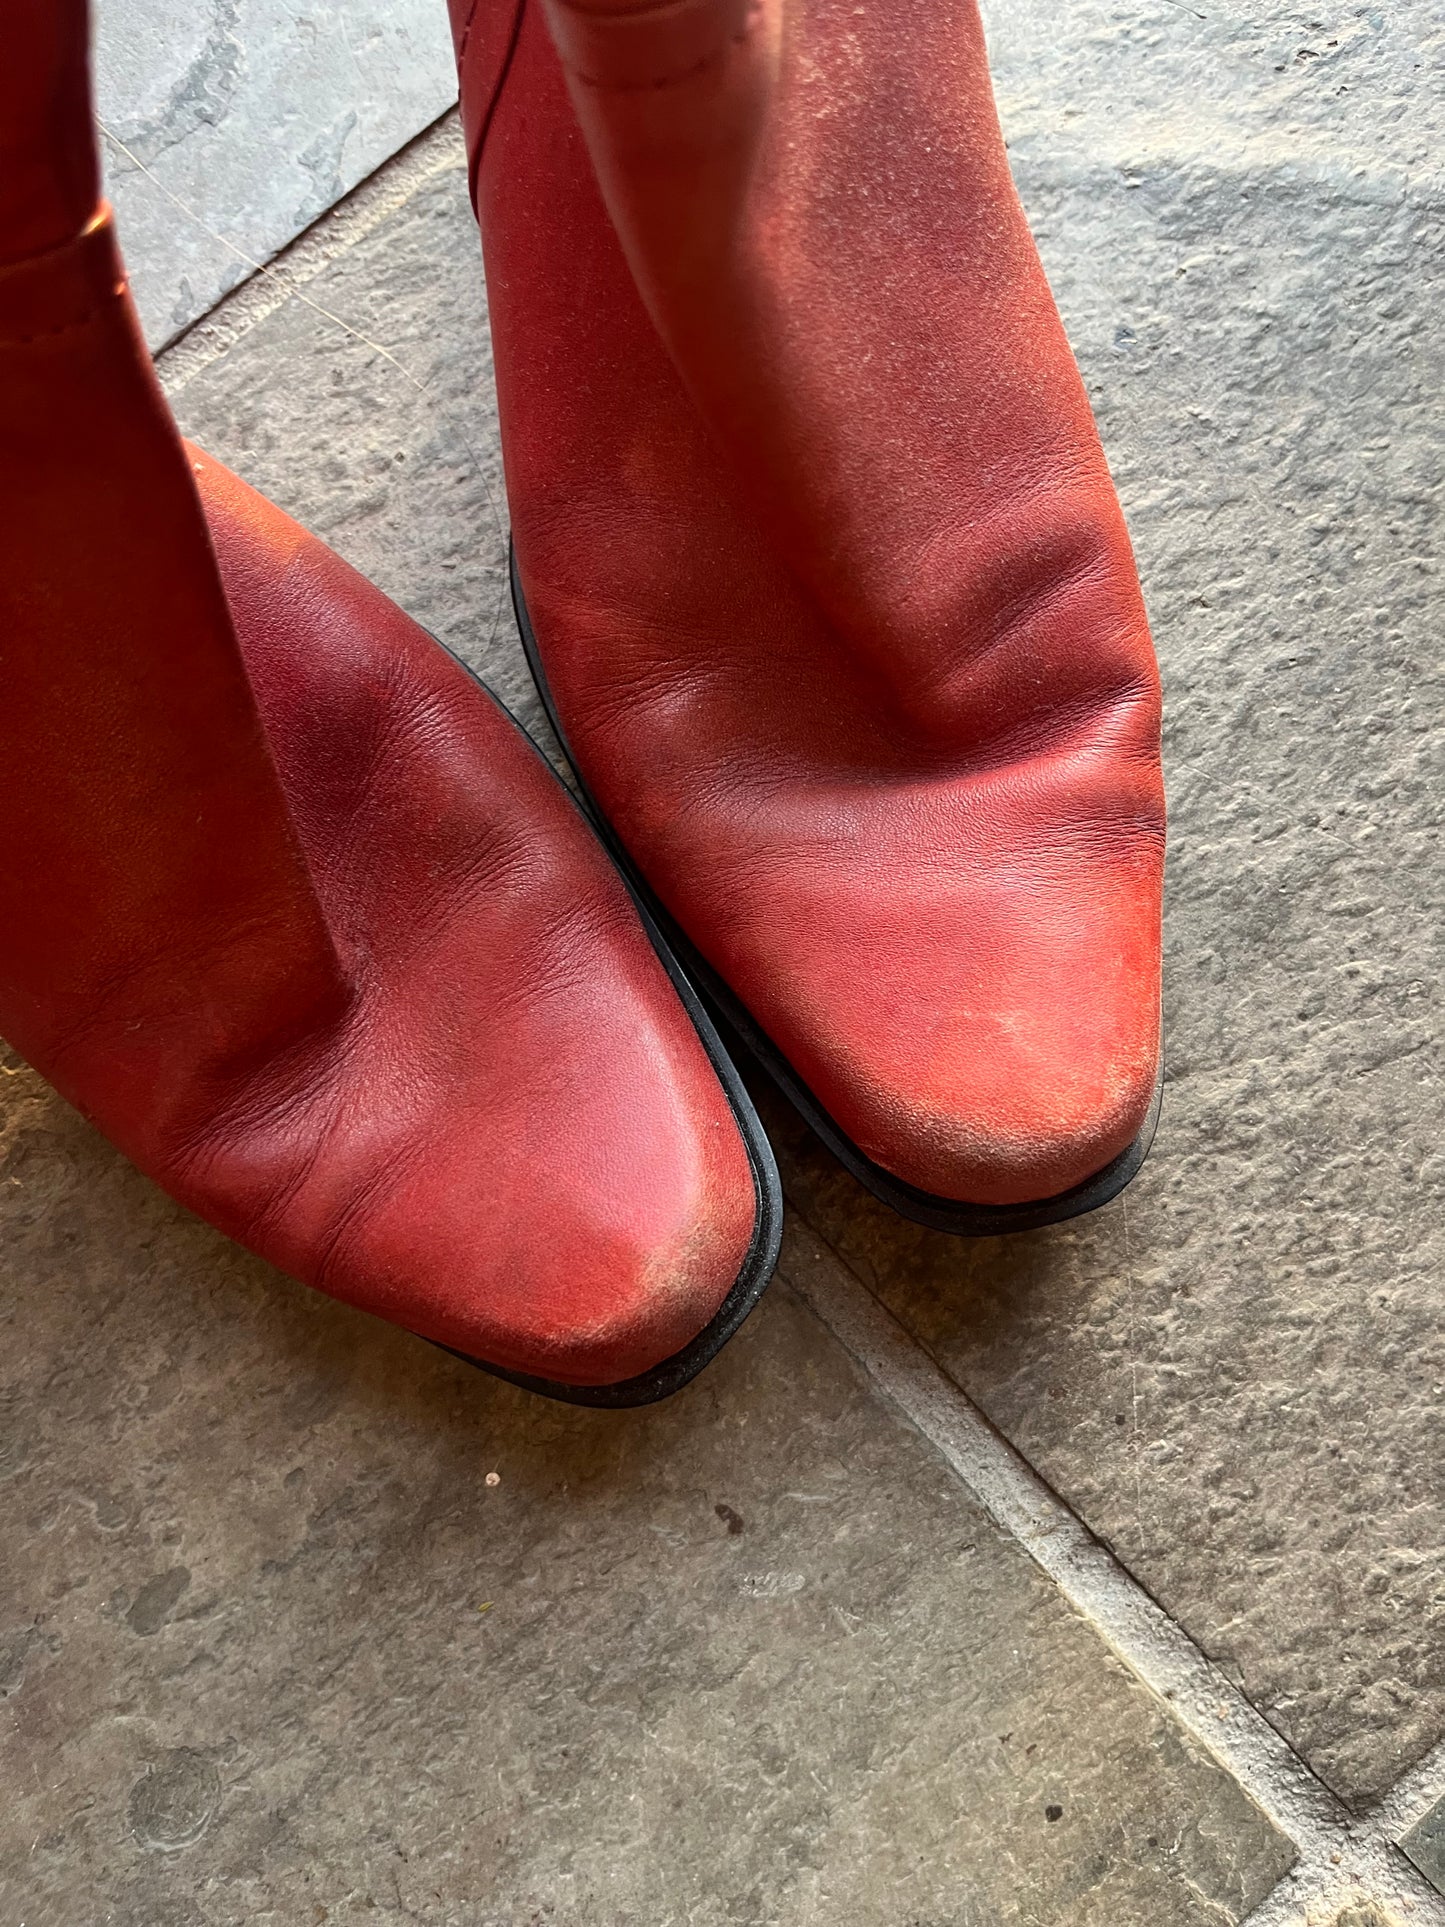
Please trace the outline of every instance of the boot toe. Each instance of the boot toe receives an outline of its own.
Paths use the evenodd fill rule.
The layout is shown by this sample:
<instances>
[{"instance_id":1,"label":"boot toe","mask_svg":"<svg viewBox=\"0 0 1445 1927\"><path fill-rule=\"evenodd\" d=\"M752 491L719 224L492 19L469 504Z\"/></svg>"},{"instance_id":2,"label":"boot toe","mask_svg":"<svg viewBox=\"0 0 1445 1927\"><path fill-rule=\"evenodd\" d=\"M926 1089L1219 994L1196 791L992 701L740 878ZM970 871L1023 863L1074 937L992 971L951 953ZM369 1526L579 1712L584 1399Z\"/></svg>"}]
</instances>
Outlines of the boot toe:
<instances>
[{"instance_id":1,"label":"boot toe","mask_svg":"<svg viewBox=\"0 0 1445 1927\"><path fill-rule=\"evenodd\" d=\"M928 1196L963 1204L999 1206L1050 1201L1097 1175L1131 1144L1145 1124L1157 1083L1160 1033L1155 876L1125 877L1109 890L1085 889L1063 869L1050 889L946 892L922 910L923 892L911 892L914 915L905 927L890 906L857 890L844 897L845 915L828 918L821 894L791 926L811 932L807 954L781 984L765 1025L839 1127L874 1164Z\"/></svg>"},{"instance_id":2,"label":"boot toe","mask_svg":"<svg viewBox=\"0 0 1445 1927\"><path fill-rule=\"evenodd\" d=\"M928 1195L964 1204L1007 1206L1056 1199L1100 1173L1133 1143L1143 1127L1153 1099L1157 1073L1156 1054L1140 1050L1130 1061L1083 1067L1039 1060L1032 1052L994 1053L985 1066L964 1063L943 1087L921 1090L898 1081L853 1092L851 1136L870 1158L895 1177Z\"/></svg>"},{"instance_id":3,"label":"boot toe","mask_svg":"<svg viewBox=\"0 0 1445 1927\"><path fill-rule=\"evenodd\" d=\"M522 1376L574 1387L611 1387L653 1371L692 1343L713 1322L746 1269L758 1234L757 1196L747 1149L720 1091L707 1105L656 1102L669 1088L657 1078L601 1117L579 1090L571 1104L547 1100L499 1130L496 1115L450 1116L398 1176L386 1175L329 1250L321 1287L479 1362Z\"/></svg>"}]
</instances>

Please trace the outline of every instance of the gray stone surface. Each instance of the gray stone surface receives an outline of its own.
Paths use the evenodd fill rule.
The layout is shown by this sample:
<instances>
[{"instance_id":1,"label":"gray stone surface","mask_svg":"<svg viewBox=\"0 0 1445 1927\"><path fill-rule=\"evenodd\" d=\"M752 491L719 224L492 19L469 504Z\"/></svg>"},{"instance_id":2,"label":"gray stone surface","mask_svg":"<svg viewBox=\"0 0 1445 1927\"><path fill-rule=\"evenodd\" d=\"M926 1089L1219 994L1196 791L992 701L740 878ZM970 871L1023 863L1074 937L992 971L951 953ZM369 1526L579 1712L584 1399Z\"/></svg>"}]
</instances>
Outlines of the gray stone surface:
<instances>
[{"instance_id":1,"label":"gray stone surface","mask_svg":"<svg viewBox=\"0 0 1445 1927\"><path fill-rule=\"evenodd\" d=\"M449 106L457 92L444 0L95 0L97 106L104 128L108 188L129 241L138 304L153 347L171 338L290 240Z\"/></svg>"},{"instance_id":2,"label":"gray stone surface","mask_svg":"<svg viewBox=\"0 0 1445 1927\"><path fill-rule=\"evenodd\" d=\"M0 1404L6 1557L0 1564L0 1919L19 1927L223 1927L433 1921L459 1927L647 1923L977 1927L1206 1927L1240 1918L1290 1864L1288 1845L970 1500L933 1451L877 1402L837 1344L782 1284L705 1379L645 1414L601 1415L541 1402L278 1276L170 1205L29 1074L9 1063L0 1122ZM837 1262L795 1233L785 1270Z\"/></svg>"},{"instance_id":3,"label":"gray stone surface","mask_svg":"<svg viewBox=\"0 0 1445 1927\"><path fill-rule=\"evenodd\" d=\"M1439 987L1442 975L1440 478L1445 460L1445 206L1440 169L1445 22L1435 4L1365 9L1070 3L993 10L999 88L1016 171L1092 394L1135 538L1165 671L1172 830L1166 934L1169 1079L1159 1142L1127 1200L1088 1221L1004 1243L960 1244L902 1227L809 1152L792 1160L791 1192L1052 1483L1336 1789L1357 1802L1381 1793L1445 1731L1445 1494L1439 1474L1445 1385Z\"/></svg>"},{"instance_id":4,"label":"gray stone surface","mask_svg":"<svg viewBox=\"0 0 1445 1927\"><path fill-rule=\"evenodd\" d=\"M1445 1895L1445 1800L1442 1800L1410 1830L1402 1842L1402 1849L1422 1873L1441 1893Z\"/></svg>"}]
</instances>

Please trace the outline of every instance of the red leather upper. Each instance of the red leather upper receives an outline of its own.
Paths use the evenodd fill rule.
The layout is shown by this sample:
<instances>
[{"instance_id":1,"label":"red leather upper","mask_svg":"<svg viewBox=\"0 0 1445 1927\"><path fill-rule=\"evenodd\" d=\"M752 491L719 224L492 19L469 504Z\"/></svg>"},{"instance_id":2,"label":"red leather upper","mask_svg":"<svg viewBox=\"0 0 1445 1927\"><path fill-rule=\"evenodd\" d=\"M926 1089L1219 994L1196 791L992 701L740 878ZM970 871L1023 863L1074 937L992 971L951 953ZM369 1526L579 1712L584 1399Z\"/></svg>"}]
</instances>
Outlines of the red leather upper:
<instances>
[{"instance_id":1,"label":"red leather upper","mask_svg":"<svg viewBox=\"0 0 1445 1927\"><path fill-rule=\"evenodd\" d=\"M515 724L444 650L351 568L224 469L191 450L228 600L296 828L353 999L345 1021L299 1064L272 1064L189 1169L206 1214L254 1244L257 1224L234 1213L238 1198L256 1198L269 1256L295 1274L469 1353L539 1377L605 1385L640 1373L675 1353L709 1322L739 1274L754 1230L755 1194L747 1153L725 1094L612 866L561 786Z\"/></svg>"},{"instance_id":2,"label":"red leather upper","mask_svg":"<svg viewBox=\"0 0 1445 1927\"><path fill-rule=\"evenodd\" d=\"M664 7L549 5L570 69L571 99L538 5L487 8L484 33L454 0L519 570L554 698L584 778L670 911L858 1146L901 1179L952 1199L1001 1204L1056 1195L1106 1165L1140 1130L1157 1074L1163 813L1157 672L1126 534L1086 400L1006 169L976 13L968 0L858 9L850 0L676 0Z\"/></svg>"},{"instance_id":3,"label":"red leather upper","mask_svg":"<svg viewBox=\"0 0 1445 1927\"><path fill-rule=\"evenodd\" d=\"M99 194L99 163L93 134L88 75L88 18L83 0L6 0L0 16L0 242L0 263L49 252L74 238L94 211Z\"/></svg>"},{"instance_id":4,"label":"red leather upper","mask_svg":"<svg viewBox=\"0 0 1445 1927\"><path fill-rule=\"evenodd\" d=\"M744 1265L757 1210L751 1162L726 1096L619 879L569 797L510 719L446 652L327 548L175 433L138 334L106 215L75 239L31 259L0 234L0 832L0 1033L175 1197L300 1278L494 1365L571 1384L611 1385L668 1359L710 1322Z\"/></svg>"}]
</instances>

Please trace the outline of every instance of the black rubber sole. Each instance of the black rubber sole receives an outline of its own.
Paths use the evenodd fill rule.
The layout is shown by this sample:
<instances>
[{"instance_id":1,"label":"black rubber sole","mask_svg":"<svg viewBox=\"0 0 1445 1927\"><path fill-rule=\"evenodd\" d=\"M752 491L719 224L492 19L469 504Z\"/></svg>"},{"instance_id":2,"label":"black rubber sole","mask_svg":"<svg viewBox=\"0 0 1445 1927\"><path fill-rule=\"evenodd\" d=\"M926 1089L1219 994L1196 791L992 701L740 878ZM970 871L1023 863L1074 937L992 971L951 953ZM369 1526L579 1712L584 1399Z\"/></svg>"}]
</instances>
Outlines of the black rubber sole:
<instances>
[{"instance_id":1,"label":"black rubber sole","mask_svg":"<svg viewBox=\"0 0 1445 1927\"><path fill-rule=\"evenodd\" d=\"M1132 1143L1098 1173L1067 1191L1045 1199L1005 1205L972 1204L932 1194L904 1182L873 1161L847 1136L740 1000L710 966L659 902L585 783L554 703L528 612L513 547L509 553L511 593L521 641L546 714L571 767L592 822L641 907L660 932L665 951L678 960L715 1016L743 1045L836 1158L865 1188L903 1217L932 1229L967 1237L988 1237L1036 1229L1095 1210L1115 1198L1137 1174L1151 1146L1162 1106L1163 1060L1146 1120Z\"/></svg>"},{"instance_id":2,"label":"black rubber sole","mask_svg":"<svg viewBox=\"0 0 1445 1927\"><path fill-rule=\"evenodd\" d=\"M747 1151L755 1192L755 1222L749 1249L733 1286L710 1322L683 1348L645 1373L609 1385L575 1385L519 1373L431 1340L438 1348L495 1377L559 1402L604 1409L627 1409L655 1403L681 1389L704 1368L739 1329L760 1298L775 1271L782 1233L782 1189L772 1149L751 1099L714 1024L626 870L621 875L637 909L644 928L699 1037L727 1097ZM485 681L449 647L433 637L503 713L594 834L596 822L558 778L529 733Z\"/></svg>"}]
</instances>

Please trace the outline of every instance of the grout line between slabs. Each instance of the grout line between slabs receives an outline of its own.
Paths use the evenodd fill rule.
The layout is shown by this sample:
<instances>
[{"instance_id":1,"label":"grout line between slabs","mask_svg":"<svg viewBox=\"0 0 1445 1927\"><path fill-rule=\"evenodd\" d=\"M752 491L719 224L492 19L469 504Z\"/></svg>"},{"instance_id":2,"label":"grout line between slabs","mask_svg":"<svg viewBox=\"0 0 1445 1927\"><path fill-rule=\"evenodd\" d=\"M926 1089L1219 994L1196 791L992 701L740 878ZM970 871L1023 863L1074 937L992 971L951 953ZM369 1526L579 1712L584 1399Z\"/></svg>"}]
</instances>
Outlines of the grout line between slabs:
<instances>
[{"instance_id":1,"label":"grout line between slabs","mask_svg":"<svg viewBox=\"0 0 1445 1927\"><path fill-rule=\"evenodd\" d=\"M1398 1837L1409 1831L1445 1798L1445 1742L1442 1742L1404 1776L1394 1789L1382 1799L1375 1811L1381 1823Z\"/></svg>"},{"instance_id":2,"label":"grout line between slabs","mask_svg":"<svg viewBox=\"0 0 1445 1927\"><path fill-rule=\"evenodd\" d=\"M297 295L335 260L371 233L436 175L465 162L458 111L454 106L326 211L269 262L260 265L155 356L168 395L177 395L198 375L225 354L243 336ZM337 324L353 333L343 320Z\"/></svg>"},{"instance_id":3,"label":"grout line between slabs","mask_svg":"<svg viewBox=\"0 0 1445 1927\"><path fill-rule=\"evenodd\" d=\"M1298 1864L1249 1917L1250 1927L1332 1927L1339 1910L1367 1898L1403 1909L1411 1927L1445 1927L1445 1901L1401 1855L1389 1831L1395 1794L1365 1816L1351 1814L1235 1686L1160 1607L872 1293L839 1253L810 1224L807 1231L834 1262L825 1285L783 1260L780 1273L864 1370L875 1387L936 1449L997 1525L1021 1545L1138 1679L1166 1701L1182 1725L1210 1752L1298 1850ZM1445 1768L1444 1746L1407 1779L1410 1811Z\"/></svg>"}]
</instances>

